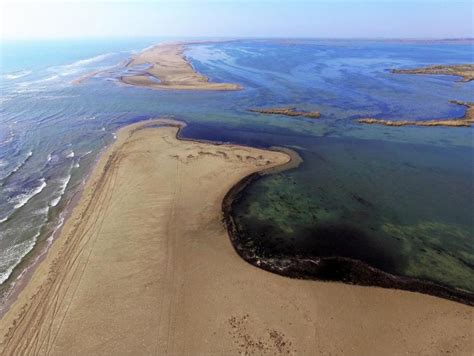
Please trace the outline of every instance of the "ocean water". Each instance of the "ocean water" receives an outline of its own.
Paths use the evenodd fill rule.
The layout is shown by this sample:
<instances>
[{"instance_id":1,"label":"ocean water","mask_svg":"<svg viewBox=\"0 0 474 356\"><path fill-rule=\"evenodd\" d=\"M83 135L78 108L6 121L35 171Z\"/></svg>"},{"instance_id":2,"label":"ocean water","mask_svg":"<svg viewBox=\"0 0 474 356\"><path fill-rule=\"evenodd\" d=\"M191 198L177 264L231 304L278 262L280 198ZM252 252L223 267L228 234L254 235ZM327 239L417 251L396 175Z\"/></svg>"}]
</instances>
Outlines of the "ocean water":
<instances>
[{"instance_id":1,"label":"ocean water","mask_svg":"<svg viewBox=\"0 0 474 356\"><path fill-rule=\"evenodd\" d=\"M149 38L135 40L53 41L2 43L0 71L0 284L18 276L37 246L47 243L64 218L64 209L84 182L85 177L101 150L115 139L114 132L121 126L152 117L171 116L189 123L183 134L188 137L239 143L263 147L282 146L296 149L305 161L300 168L261 179L250 186L236 206L234 215L242 229L255 244L257 254L274 258L289 256L342 256L360 260L387 272L428 280L473 292L474 243L474 145L472 128L434 128L370 126L358 124L354 119L364 116L416 120L464 115L464 108L448 102L454 100L474 101L474 83L461 83L456 77L391 74L389 69L435 64L473 63L473 45L460 43L300 40L247 40L188 46L186 54L195 68L213 80L240 83L245 90L229 92L158 91L122 85L116 80L124 71L119 65L135 53L164 39ZM322 111L319 120L263 115L249 112L248 108L294 105L301 109ZM71 83L75 79L97 70L107 70L79 84Z\"/></svg>"}]
</instances>

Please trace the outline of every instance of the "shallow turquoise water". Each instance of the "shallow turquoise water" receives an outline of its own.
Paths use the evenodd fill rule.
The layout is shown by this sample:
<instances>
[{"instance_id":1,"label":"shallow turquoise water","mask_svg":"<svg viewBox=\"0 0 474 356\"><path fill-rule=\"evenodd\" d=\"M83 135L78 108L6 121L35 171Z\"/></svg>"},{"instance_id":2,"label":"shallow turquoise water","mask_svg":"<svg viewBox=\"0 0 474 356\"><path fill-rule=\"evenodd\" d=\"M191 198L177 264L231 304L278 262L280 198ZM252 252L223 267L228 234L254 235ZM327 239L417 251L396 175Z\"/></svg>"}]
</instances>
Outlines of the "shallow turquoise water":
<instances>
[{"instance_id":1,"label":"shallow turquoise water","mask_svg":"<svg viewBox=\"0 0 474 356\"><path fill-rule=\"evenodd\" d=\"M364 126L353 121L359 116L373 116L394 119L427 119L463 115L464 108L448 103L451 99L474 101L474 83L459 83L456 77L395 75L389 69L440 63L472 63L473 45L432 43L428 44L364 41L242 41L190 46L186 53L196 68L214 80L240 83L246 88L238 92L192 92L156 91L119 85L115 78L121 72L115 66L133 53L159 41L155 39L136 40L23 43L2 44L0 91L0 282L6 281L13 269L38 242L48 238L61 219L60 212L77 188L100 150L114 139L113 132L119 127L138 120L166 115L185 120L190 124L183 133L187 136L262 146L286 146L296 149L305 160L299 169L264 178L251 186L236 208L236 217L260 247L259 253L275 256L298 255L341 255L358 259L389 272L426 279L474 291L472 276L474 257L472 250L474 224L472 215L474 198L473 128L433 128ZM302 109L322 111L320 120L267 116L247 112L249 107L292 105ZM109 72L75 86L70 81L92 70L111 68Z\"/></svg>"}]
</instances>

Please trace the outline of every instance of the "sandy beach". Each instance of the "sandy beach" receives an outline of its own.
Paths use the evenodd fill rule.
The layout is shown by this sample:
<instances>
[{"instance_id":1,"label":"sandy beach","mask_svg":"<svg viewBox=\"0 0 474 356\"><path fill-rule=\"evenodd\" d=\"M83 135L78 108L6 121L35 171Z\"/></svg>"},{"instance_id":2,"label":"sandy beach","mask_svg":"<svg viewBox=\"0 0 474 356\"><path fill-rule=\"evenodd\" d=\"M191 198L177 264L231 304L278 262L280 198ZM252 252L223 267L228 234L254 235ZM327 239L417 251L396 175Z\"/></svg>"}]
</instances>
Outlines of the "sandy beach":
<instances>
[{"instance_id":1,"label":"sandy beach","mask_svg":"<svg viewBox=\"0 0 474 356\"><path fill-rule=\"evenodd\" d=\"M129 126L121 130L115 143L103 154L87 183L81 198L49 251L0 323L0 354L5 355L198 355L281 354L308 355L438 355L442 354L471 355L473 348L473 308L462 304L412 292L292 279L267 272L244 262L234 250L222 219L222 201L229 190L247 175L287 164L291 157L286 153L226 144L216 144L176 139L180 123L172 120L155 120Z\"/></svg>"},{"instance_id":2,"label":"sandy beach","mask_svg":"<svg viewBox=\"0 0 474 356\"><path fill-rule=\"evenodd\" d=\"M185 43L166 43L159 44L136 55L126 66L131 67L147 64L151 66L140 74L120 77L120 79L123 83L155 89L194 90L215 90L219 91L236 90L242 89L240 85L231 83L218 83L210 82L208 78L195 71L191 64L184 56Z\"/></svg>"}]
</instances>

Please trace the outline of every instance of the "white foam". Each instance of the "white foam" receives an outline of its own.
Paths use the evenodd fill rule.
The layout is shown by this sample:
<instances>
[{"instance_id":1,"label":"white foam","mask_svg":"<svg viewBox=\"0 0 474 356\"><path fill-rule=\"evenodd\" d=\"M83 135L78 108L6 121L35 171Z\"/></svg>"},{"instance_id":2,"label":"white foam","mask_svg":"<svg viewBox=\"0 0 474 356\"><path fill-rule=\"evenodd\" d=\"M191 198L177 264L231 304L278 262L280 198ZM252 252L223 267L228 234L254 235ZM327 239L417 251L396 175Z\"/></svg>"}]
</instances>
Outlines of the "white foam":
<instances>
[{"instance_id":1,"label":"white foam","mask_svg":"<svg viewBox=\"0 0 474 356\"><path fill-rule=\"evenodd\" d=\"M47 239L48 242L51 243L53 241L54 237L57 232L62 226L64 224L65 218L65 212L62 212L60 215L59 221L55 228L53 232Z\"/></svg>"},{"instance_id":2,"label":"white foam","mask_svg":"<svg viewBox=\"0 0 474 356\"><path fill-rule=\"evenodd\" d=\"M115 53L108 53L104 54L101 54L87 59L79 60L68 65L66 66L73 67L77 67L87 65L91 63L100 62L109 57L113 55Z\"/></svg>"},{"instance_id":3,"label":"white foam","mask_svg":"<svg viewBox=\"0 0 474 356\"><path fill-rule=\"evenodd\" d=\"M60 180L60 187L59 194L56 198L51 201L50 206L53 207L57 206L61 199L64 194L68 184L71 178L71 174L68 175L68 176L63 179Z\"/></svg>"},{"instance_id":4,"label":"white foam","mask_svg":"<svg viewBox=\"0 0 474 356\"><path fill-rule=\"evenodd\" d=\"M14 72L4 75L4 78L8 80L12 80L24 77L32 73L31 71L25 70L20 70L22 71L18 71Z\"/></svg>"},{"instance_id":5,"label":"white foam","mask_svg":"<svg viewBox=\"0 0 474 356\"><path fill-rule=\"evenodd\" d=\"M59 78L59 75L56 74L49 77L42 79L37 80L33 82L30 82L30 84L43 83L45 83L50 82Z\"/></svg>"},{"instance_id":6,"label":"white foam","mask_svg":"<svg viewBox=\"0 0 474 356\"><path fill-rule=\"evenodd\" d=\"M79 156L79 160L87 156L91 153L92 153L92 150L90 150ZM78 161L75 166L75 168L78 168L79 166L79 161Z\"/></svg>"},{"instance_id":7,"label":"white foam","mask_svg":"<svg viewBox=\"0 0 474 356\"><path fill-rule=\"evenodd\" d=\"M94 63L100 62L109 57L115 53L106 53L89 58L85 59L79 60L70 64L64 65L50 69L57 73L61 76L67 76L78 73L82 68Z\"/></svg>"},{"instance_id":8,"label":"white foam","mask_svg":"<svg viewBox=\"0 0 474 356\"><path fill-rule=\"evenodd\" d=\"M48 214L50 207L48 206L45 207L37 210L32 214L36 215L40 215L39 216L45 215L46 216Z\"/></svg>"},{"instance_id":9,"label":"white foam","mask_svg":"<svg viewBox=\"0 0 474 356\"><path fill-rule=\"evenodd\" d=\"M40 232L38 232L30 239L22 242L18 244L14 245L2 250L0 257L0 266L8 266L4 271L0 273L0 284L3 284L10 276L13 270L32 249L33 249L40 234Z\"/></svg>"},{"instance_id":10,"label":"white foam","mask_svg":"<svg viewBox=\"0 0 474 356\"><path fill-rule=\"evenodd\" d=\"M41 178L40 181L40 185L35 188L29 192L24 194L21 194L15 197L10 200L11 202L15 203L14 208L18 209L25 205L29 200L41 192L47 185L45 178Z\"/></svg>"},{"instance_id":11,"label":"white foam","mask_svg":"<svg viewBox=\"0 0 474 356\"><path fill-rule=\"evenodd\" d=\"M65 156L68 158L73 158L75 155L74 151L72 151Z\"/></svg>"}]
</instances>

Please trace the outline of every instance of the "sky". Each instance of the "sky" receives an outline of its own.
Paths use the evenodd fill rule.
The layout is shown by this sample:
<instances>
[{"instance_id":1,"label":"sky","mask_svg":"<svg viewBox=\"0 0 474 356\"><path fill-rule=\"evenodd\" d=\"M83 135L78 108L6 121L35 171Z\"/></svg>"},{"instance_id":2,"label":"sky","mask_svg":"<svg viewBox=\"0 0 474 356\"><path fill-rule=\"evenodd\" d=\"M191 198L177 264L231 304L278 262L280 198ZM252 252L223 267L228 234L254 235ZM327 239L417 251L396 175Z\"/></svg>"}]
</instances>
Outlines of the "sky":
<instances>
[{"instance_id":1,"label":"sky","mask_svg":"<svg viewBox=\"0 0 474 356\"><path fill-rule=\"evenodd\" d=\"M247 37L352 38L459 38L474 37L474 3L469 0L280 0L151 0L132 1L108 0L103 1L85 0L44 0L0 0L0 37L4 40L51 38L138 37Z\"/></svg>"}]
</instances>

